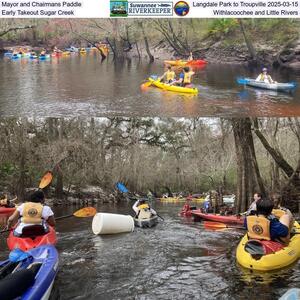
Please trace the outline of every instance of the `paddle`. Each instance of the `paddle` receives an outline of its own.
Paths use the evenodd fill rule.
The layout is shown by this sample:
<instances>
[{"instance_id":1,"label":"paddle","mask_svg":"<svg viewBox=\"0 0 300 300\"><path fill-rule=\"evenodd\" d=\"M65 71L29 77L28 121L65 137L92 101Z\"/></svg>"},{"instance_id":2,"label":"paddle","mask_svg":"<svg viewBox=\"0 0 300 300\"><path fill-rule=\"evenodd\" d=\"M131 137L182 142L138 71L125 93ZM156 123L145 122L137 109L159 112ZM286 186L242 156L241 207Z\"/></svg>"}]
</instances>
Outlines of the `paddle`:
<instances>
[{"instance_id":1,"label":"paddle","mask_svg":"<svg viewBox=\"0 0 300 300\"><path fill-rule=\"evenodd\" d=\"M85 207L83 208L78 210L73 213L73 214L62 216L55 218L55 220L59 220L71 217L73 216L82 218L85 217L90 217L94 216L97 212L95 208L93 207ZM0 234L6 232L10 231L10 229L5 229L0 231Z\"/></svg>"},{"instance_id":2,"label":"paddle","mask_svg":"<svg viewBox=\"0 0 300 300\"><path fill-rule=\"evenodd\" d=\"M240 78L240 77L236 79L237 83L243 85L247 84L248 82L249 84L249 80L245 78Z\"/></svg>"},{"instance_id":3,"label":"paddle","mask_svg":"<svg viewBox=\"0 0 300 300\"><path fill-rule=\"evenodd\" d=\"M47 171L43 176L40 182L39 187L41 189L43 189L47 187L51 182L53 178L53 173L51 171Z\"/></svg>"},{"instance_id":4,"label":"paddle","mask_svg":"<svg viewBox=\"0 0 300 300\"><path fill-rule=\"evenodd\" d=\"M157 216L163 221L164 221L164 218L160 216L160 215L156 213Z\"/></svg>"},{"instance_id":5,"label":"paddle","mask_svg":"<svg viewBox=\"0 0 300 300\"><path fill-rule=\"evenodd\" d=\"M216 222L207 221L203 221L203 225L206 227L214 228L217 229L230 228L237 229L241 229L245 230L246 228L239 226L228 226L227 224Z\"/></svg>"},{"instance_id":6,"label":"paddle","mask_svg":"<svg viewBox=\"0 0 300 300\"><path fill-rule=\"evenodd\" d=\"M146 82L141 85L141 89L146 88L151 86L153 84L149 81ZM152 75L149 77L155 80L157 80L159 77L156 75Z\"/></svg>"}]
</instances>

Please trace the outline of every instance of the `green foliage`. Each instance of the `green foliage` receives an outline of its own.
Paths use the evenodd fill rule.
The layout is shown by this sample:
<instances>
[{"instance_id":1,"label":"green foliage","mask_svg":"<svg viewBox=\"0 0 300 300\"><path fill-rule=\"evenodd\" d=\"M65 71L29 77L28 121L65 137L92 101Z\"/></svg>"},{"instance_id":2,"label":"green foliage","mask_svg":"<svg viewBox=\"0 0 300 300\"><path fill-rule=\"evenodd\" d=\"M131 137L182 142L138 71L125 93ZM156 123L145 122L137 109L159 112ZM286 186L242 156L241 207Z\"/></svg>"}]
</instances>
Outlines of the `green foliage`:
<instances>
[{"instance_id":1,"label":"green foliage","mask_svg":"<svg viewBox=\"0 0 300 300\"><path fill-rule=\"evenodd\" d=\"M209 34L214 36L216 37L220 37L224 35L227 35L233 31L238 25L238 23L236 19L214 19L212 23L209 28Z\"/></svg>"}]
</instances>

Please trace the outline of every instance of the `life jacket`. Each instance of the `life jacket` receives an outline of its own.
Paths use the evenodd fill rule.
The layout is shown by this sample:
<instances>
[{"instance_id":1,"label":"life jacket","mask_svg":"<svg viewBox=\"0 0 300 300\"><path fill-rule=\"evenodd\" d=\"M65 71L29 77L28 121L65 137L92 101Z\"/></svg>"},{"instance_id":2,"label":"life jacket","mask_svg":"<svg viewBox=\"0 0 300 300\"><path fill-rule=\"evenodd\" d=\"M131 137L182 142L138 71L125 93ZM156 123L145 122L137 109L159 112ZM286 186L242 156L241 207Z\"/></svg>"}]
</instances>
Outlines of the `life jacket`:
<instances>
[{"instance_id":1,"label":"life jacket","mask_svg":"<svg viewBox=\"0 0 300 300\"><path fill-rule=\"evenodd\" d=\"M43 205L39 203L28 202L24 204L23 212L21 220L22 223L29 224L41 224L42 222L42 215Z\"/></svg>"},{"instance_id":2,"label":"life jacket","mask_svg":"<svg viewBox=\"0 0 300 300\"><path fill-rule=\"evenodd\" d=\"M274 209L273 208L272 213L277 219L280 219L282 215L283 216L285 214L285 210L283 209Z\"/></svg>"},{"instance_id":3,"label":"life jacket","mask_svg":"<svg viewBox=\"0 0 300 300\"><path fill-rule=\"evenodd\" d=\"M151 218L151 213L150 208L148 204L142 204L138 206L139 211L138 215L138 219L147 219Z\"/></svg>"},{"instance_id":4,"label":"life jacket","mask_svg":"<svg viewBox=\"0 0 300 300\"><path fill-rule=\"evenodd\" d=\"M166 79L167 81L174 80L175 76L175 72L173 71L167 71L166 75Z\"/></svg>"},{"instance_id":5,"label":"life jacket","mask_svg":"<svg viewBox=\"0 0 300 300\"><path fill-rule=\"evenodd\" d=\"M268 80L270 82L272 82L271 76L269 75L264 75L262 72L259 76L259 81L263 81Z\"/></svg>"},{"instance_id":6,"label":"life jacket","mask_svg":"<svg viewBox=\"0 0 300 300\"><path fill-rule=\"evenodd\" d=\"M247 219L248 237L252 239L267 240L271 240L270 229L270 221L268 218L260 216L255 215L253 216L248 216Z\"/></svg>"},{"instance_id":7,"label":"life jacket","mask_svg":"<svg viewBox=\"0 0 300 300\"><path fill-rule=\"evenodd\" d=\"M183 83L186 84L190 84L191 83L192 73L193 72L185 72L184 75Z\"/></svg>"}]
</instances>

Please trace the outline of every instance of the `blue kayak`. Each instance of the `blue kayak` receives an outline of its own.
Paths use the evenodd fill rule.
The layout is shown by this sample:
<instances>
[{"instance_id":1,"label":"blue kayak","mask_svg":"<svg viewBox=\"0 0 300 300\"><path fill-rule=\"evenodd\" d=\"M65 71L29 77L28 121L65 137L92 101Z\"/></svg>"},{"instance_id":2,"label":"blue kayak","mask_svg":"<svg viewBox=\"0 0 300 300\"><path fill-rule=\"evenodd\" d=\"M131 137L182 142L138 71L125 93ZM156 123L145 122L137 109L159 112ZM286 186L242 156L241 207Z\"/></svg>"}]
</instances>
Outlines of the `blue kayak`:
<instances>
[{"instance_id":1,"label":"blue kayak","mask_svg":"<svg viewBox=\"0 0 300 300\"><path fill-rule=\"evenodd\" d=\"M5 52L4 55L4 57L11 57L12 56L12 52Z\"/></svg>"},{"instance_id":2,"label":"blue kayak","mask_svg":"<svg viewBox=\"0 0 300 300\"><path fill-rule=\"evenodd\" d=\"M298 84L294 82L284 83L276 83L278 82L272 83L267 83L263 81L256 81L255 79L247 78L237 78L237 83L243 85L252 86L250 87L265 89L279 91L289 91L295 89L297 85Z\"/></svg>"},{"instance_id":3,"label":"blue kayak","mask_svg":"<svg viewBox=\"0 0 300 300\"><path fill-rule=\"evenodd\" d=\"M299 300L300 298L300 289L298 288L293 288L289 290L284 294L284 295L279 298L279 300Z\"/></svg>"},{"instance_id":4,"label":"blue kayak","mask_svg":"<svg viewBox=\"0 0 300 300\"><path fill-rule=\"evenodd\" d=\"M55 247L51 245L45 245L30 250L26 252L16 249L13 251L18 252L18 250L21 254L17 260L11 258L11 254L15 254L11 251L9 259L0 263L0 299L13 300L13 299L34 300L49 299L53 285L58 269L58 264L59 260L57 251Z\"/></svg>"},{"instance_id":5,"label":"blue kayak","mask_svg":"<svg viewBox=\"0 0 300 300\"><path fill-rule=\"evenodd\" d=\"M49 60L50 58L50 54L45 54L47 55L41 55L39 56L39 60Z\"/></svg>"},{"instance_id":6,"label":"blue kayak","mask_svg":"<svg viewBox=\"0 0 300 300\"><path fill-rule=\"evenodd\" d=\"M20 54L13 54L12 56L11 54L11 59L15 60L18 59L19 59L23 56Z\"/></svg>"}]
</instances>

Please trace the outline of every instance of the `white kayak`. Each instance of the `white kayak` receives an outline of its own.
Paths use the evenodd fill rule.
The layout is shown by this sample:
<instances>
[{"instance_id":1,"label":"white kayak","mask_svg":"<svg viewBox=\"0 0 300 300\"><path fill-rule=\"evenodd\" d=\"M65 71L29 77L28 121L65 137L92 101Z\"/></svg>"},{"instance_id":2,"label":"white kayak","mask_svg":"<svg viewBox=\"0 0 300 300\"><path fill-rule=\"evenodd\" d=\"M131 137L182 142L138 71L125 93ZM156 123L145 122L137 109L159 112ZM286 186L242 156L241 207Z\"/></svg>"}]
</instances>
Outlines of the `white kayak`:
<instances>
[{"instance_id":1,"label":"white kayak","mask_svg":"<svg viewBox=\"0 0 300 300\"><path fill-rule=\"evenodd\" d=\"M255 79L247 78L238 78L237 81L240 84L242 84L257 88L272 90L279 91L288 91L292 90L296 88L296 83L292 82L288 83L266 83L262 81L256 81Z\"/></svg>"}]
</instances>

